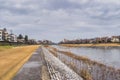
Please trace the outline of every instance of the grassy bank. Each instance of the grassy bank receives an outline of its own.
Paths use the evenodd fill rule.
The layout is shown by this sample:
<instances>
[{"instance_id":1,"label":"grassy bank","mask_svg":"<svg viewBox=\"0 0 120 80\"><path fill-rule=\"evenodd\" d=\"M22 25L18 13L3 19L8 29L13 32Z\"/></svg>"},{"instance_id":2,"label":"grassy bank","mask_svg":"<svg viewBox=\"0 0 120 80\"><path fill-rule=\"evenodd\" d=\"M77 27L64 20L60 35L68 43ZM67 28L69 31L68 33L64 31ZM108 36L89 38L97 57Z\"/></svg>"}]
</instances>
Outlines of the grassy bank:
<instances>
[{"instance_id":1,"label":"grassy bank","mask_svg":"<svg viewBox=\"0 0 120 80\"><path fill-rule=\"evenodd\" d=\"M104 43L100 44L60 44L60 45L68 47L120 47L120 43Z\"/></svg>"},{"instance_id":2,"label":"grassy bank","mask_svg":"<svg viewBox=\"0 0 120 80\"><path fill-rule=\"evenodd\" d=\"M3 51L13 48L13 46L0 46L0 52Z\"/></svg>"},{"instance_id":3,"label":"grassy bank","mask_svg":"<svg viewBox=\"0 0 120 80\"><path fill-rule=\"evenodd\" d=\"M21 67L30 57L34 51L39 47L37 46L22 46L18 47L13 47L15 48L7 47L1 47L5 49L1 51L0 52L0 80L11 80L12 78ZM8 49L6 51L6 48L10 48Z\"/></svg>"}]
</instances>

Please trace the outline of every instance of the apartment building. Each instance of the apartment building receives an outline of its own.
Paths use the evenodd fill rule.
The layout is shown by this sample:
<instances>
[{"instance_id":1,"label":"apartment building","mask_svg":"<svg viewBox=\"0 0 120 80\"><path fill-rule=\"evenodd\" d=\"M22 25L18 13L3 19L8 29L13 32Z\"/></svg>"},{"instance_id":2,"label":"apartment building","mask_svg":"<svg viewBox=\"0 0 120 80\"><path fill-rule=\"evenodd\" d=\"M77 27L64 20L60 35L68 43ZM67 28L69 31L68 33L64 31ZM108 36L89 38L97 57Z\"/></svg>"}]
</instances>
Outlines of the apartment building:
<instances>
[{"instance_id":1,"label":"apartment building","mask_svg":"<svg viewBox=\"0 0 120 80\"><path fill-rule=\"evenodd\" d=\"M3 40L6 41L8 40L8 35L9 35L6 28L4 28L3 31Z\"/></svg>"},{"instance_id":2,"label":"apartment building","mask_svg":"<svg viewBox=\"0 0 120 80\"><path fill-rule=\"evenodd\" d=\"M9 34L7 40L7 41L12 42L17 42L17 36L13 34Z\"/></svg>"},{"instance_id":3,"label":"apartment building","mask_svg":"<svg viewBox=\"0 0 120 80\"><path fill-rule=\"evenodd\" d=\"M118 43L119 41L120 43L120 36L112 36L112 37L111 41L114 42Z\"/></svg>"},{"instance_id":4,"label":"apartment building","mask_svg":"<svg viewBox=\"0 0 120 80\"><path fill-rule=\"evenodd\" d=\"M4 29L0 29L0 41L6 41L13 42L17 42L17 36L11 33L10 35L5 27Z\"/></svg>"},{"instance_id":5,"label":"apartment building","mask_svg":"<svg viewBox=\"0 0 120 80\"><path fill-rule=\"evenodd\" d=\"M3 41L3 31L4 30L0 29L0 41Z\"/></svg>"}]
</instances>

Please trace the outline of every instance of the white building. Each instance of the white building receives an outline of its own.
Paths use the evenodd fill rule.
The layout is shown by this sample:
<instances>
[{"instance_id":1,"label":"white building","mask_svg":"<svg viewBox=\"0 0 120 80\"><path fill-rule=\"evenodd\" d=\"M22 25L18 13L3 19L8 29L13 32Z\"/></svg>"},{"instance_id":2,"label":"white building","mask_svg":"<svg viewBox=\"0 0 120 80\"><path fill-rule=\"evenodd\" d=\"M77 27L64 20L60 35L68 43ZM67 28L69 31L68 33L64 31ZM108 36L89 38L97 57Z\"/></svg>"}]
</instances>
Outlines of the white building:
<instances>
[{"instance_id":1,"label":"white building","mask_svg":"<svg viewBox=\"0 0 120 80\"><path fill-rule=\"evenodd\" d=\"M3 41L3 30L0 29L0 41Z\"/></svg>"},{"instance_id":2,"label":"white building","mask_svg":"<svg viewBox=\"0 0 120 80\"><path fill-rule=\"evenodd\" d=\"M4 29L0 29L0 41L6 41L13 42L17 42L17 36L13 34L8 34L7 29L5 27Z\"/></svg>"},{"instance_id":3,"label":"white building","mask_svg":"<svg viewBox=\"0 0 120 80\"><path fill-rule=\"evenodd\" d=\"M7 41L8 35L8 33L5 27L4 29L0 29L0 41Z\"/></svg>"},{"instance_id":4,"label":"white building","mask_svg":"<svg viewBox=\"0 0 120 80\"><path fill-rule=\"evenodd\" d=\"M119 38L112 38L111 42L116 42L116 43L120 42Z\"/></svg>"},{"instance_id":5,"label":"white building","mask_svg":"<svg viewBox=\"0 0 120 80\"><path fill-rule=\"evenodd\" d=\"M17 36L13 34L9 34L8 37L8 41L11 42L17 42Z\"/></svg>"}]
</instances>

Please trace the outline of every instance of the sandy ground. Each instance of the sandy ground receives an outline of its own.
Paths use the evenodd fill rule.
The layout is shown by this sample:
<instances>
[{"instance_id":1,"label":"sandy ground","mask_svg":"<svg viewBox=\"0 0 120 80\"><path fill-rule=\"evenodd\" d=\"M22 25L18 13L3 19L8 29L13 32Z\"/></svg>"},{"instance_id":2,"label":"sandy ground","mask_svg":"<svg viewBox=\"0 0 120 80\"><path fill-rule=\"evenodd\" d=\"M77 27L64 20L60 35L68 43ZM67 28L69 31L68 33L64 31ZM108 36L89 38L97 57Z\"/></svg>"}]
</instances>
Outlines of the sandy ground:
<instances>
[{"instance_id":1,"label":"sandy ground","mask_svg":"<svg viewBox=\"0 0 120 80\"><path fill-rule=\"evenodd\" d=\"M0 46L0 52L11 49L14 47L12 46Z\"/></svg>"},{"instance_id":2,"label":"sandy ground","mask_svg":"<svg viewBox=\"0 0 120 80\"><path fill-rule=\"evenodd\" d=\"M11 79L21 67L31 56L34 51L39 47L37 46L22 46L20 47L14 48L7 50L1 51L0 54L0 80L11 80Z\"/></svg>"}]
</instances>

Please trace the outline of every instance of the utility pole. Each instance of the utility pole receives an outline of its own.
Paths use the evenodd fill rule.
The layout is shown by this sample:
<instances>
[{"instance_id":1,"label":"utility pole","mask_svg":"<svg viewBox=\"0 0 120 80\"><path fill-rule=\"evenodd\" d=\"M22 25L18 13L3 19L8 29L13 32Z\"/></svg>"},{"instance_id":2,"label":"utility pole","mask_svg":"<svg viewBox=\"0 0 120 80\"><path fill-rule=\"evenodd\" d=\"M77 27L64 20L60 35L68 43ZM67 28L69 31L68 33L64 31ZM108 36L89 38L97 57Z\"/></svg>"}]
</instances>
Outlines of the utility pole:
<instances>
[{"instance_id":1,"label":"utility pole","mask_svg":"<svg viewBox=\"0 0 120 80\"><path fill-rule=\"evenodd\" d=\"M10 33L13 34L13 32L14 31L10 30Z\"/></svg>"}]
</instances>

